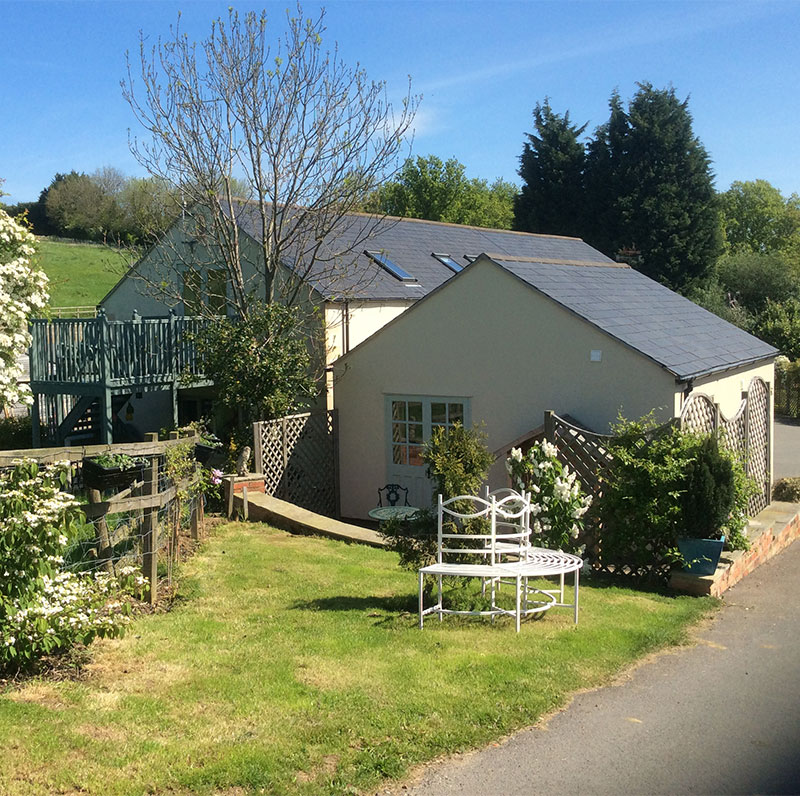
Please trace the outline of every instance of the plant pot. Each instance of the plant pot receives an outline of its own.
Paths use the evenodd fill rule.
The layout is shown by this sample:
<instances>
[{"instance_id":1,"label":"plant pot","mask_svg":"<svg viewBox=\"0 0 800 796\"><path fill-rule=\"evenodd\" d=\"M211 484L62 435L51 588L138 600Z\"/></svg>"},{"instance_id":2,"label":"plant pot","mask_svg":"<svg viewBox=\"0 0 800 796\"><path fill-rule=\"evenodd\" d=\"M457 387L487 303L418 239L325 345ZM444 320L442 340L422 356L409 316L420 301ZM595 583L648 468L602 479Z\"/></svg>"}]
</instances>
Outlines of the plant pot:
<instances>
[{"instance_id":1,"label":"plant pot","mask_svg":"<svg viewBox=\"0 0 800 796\"><path fill-rule=\"evenodd\" d=\"M683 568L684 571L695 575L714 575L722 552L725 538L718 539L686 538L678 539L678 547L681 554L687 563Z\"/></svg>"},{"instance_id":2,"label":"plant pot","mask_svg":"<svg viewBox=\"0 0 800 796\"><path fill-rule=\"evenodd\" d=\"M204 465L207 464L213 455L219 448L219 444L195 443L195 459L200 463Z\"/></svg>"},{"instance_id":3,"label":"plant pot","mask_svg":"<svg viewBox=\"0 0 800 796\"><path fill-rule=\"evenodd\" d=\"M138 480L143 480L144 464L138 464L126 469L118 467L112 468L104 467L88 457L83 460L82 470L84 486L100 490L114 489L121 490Z\"/></svg>"}]
</instances>

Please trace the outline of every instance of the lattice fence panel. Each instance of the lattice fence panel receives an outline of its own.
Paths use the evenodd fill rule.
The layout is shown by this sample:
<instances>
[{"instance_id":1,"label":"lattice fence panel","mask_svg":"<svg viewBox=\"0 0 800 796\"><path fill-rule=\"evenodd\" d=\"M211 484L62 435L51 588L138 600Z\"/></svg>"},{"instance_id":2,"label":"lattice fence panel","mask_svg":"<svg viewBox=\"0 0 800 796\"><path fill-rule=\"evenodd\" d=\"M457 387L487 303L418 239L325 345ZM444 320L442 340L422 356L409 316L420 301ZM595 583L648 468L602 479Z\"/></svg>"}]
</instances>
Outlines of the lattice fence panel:
<instances>
[{"instance_id":1,"label":"lattice fence panel","mask_svg":"<svg viewBox=\"0 0 800 796\"><path fill-rule=\"evenodd\" d=\"M551 441L557 446L560 456L569 467L576 472L588 493L597 494L600 475L613 459L607 447L609 437L584 430L570 424L553 414L553 431Z\"/></svg>"},{"instance_id":2,"label":"lattice fence panel","mask_svg":"<svg viewBox=\"0 0 800 796\"><path fill-rule=\"evenodd\" d=\"M254 432L260 439L260 453L261 471L265 479L265 489L269 494L320 514L337 516L336 433L335 411L299 414L272 421L265 421L255 425Z\"/></svg>"},{"instance_id":3,"label":"lattice fence panel","mask_svg":"<svg viewBox=\"0 0 800 796\"><path fill-rule=\"evenodd\" d=\"M753 378L748 391L747 412L747 473L756 481L760 488L759 494L750 499L749 512L752 517L769 504L771 487L770 456L770 401L769 390L765 382L759 378Z\"/></svg>"},{"instance_id":4,"label":"lattice fence panel","mask_svg":"<svg viewBox=\"0 0 800 796\"><path fill-rule=\"evenodd\" d=\"M716 409L713 399L703 394L697 393L690 396L681 413L681 427L685 430L697 433L711 433L716 427Z\"/></svg>"}]
</instances>

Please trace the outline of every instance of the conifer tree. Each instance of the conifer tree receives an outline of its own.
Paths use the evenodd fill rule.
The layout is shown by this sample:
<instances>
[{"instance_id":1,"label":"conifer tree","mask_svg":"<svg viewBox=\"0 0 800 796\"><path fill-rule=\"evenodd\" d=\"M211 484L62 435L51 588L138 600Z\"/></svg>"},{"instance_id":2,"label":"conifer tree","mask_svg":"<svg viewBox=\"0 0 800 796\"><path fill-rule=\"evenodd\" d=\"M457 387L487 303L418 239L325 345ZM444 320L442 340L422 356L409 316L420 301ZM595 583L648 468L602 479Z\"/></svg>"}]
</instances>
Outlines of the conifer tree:
<instances>
[{"instance_id":1,"label":"conifer tree","mask_svg":"<svg viewBox=\"0 0 800 796\"><path fill-rule=\"evenodd\" d=\"M631 262L638 270L674 289L683 290L705 277L721 249L720 226L709 156L693 130L687 100L678 100L674 88L656 89L649 83L642 83L624 113L617 94L612 96L610 121L597 135L597 158L589 157L587 181L593 193L588 202L590 208L608 207L608 240L603 242L604 252L614 257L622 251L635 252ZM592 235L598 246L601 242L601 234Z\"/></svg>"},{"instance_id":2,"label":"conifer tree","mask_svg":"<svg viewBox=\"0 0 800 796\"><path fill-rule=\"evenodd\" d=\"M514 228L521 231L580 236L584 230L583 218L584 196L583 174L585 153L583 144L579 139L586 127L573 124L570 120L568 110L563 116L552 110L548 97L543 103L537 103L533 113L535 132L525 134L528 140L524 142L519 171L523 181L523 187L515 202Z\"/></svg>"}]
</instances>

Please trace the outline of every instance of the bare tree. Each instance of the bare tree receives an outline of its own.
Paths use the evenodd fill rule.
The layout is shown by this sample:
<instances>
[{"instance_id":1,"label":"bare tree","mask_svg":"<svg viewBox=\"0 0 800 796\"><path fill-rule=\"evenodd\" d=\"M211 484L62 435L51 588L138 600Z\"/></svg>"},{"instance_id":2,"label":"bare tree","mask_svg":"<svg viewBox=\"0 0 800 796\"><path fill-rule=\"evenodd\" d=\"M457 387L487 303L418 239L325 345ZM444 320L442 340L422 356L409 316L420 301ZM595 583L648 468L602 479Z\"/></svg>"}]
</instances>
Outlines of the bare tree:
<instances>
[{"instance_id":1,"label":"bare tree","mask_svg":"<svg viewBox=\"0 0 800 796\"><path fill-rule=\"evenodd\" d=\"M123 93L144 129L150 134L149 140L131 139L132 152L153 176L167 181L182 194L193 242L191 252L183 249L183 266L215 263L226 272L228 303L239 317L247 317L249 301L295 303L310 272L335 286L337 276L353 267L366 239L372 235L380 218L353 215L369 192L396 173L418 102L409 89L397 114L387 100L385 84L369 80L362 68L345 66L337 51L323 50L324 11L315 19L304 19L299 4L296 17L287 15L287 29L274 46L269 44L266 14L248 13L242 18L231 8L227 21L215 20L209 37L197 45L180 31L180 18L168 37L149 47L141 33L137 80L129 58ZM241 232L244 225L258 245L255 257ZM293 276L281 279L281 265L290 262Z\"/></svg>"}]
</instances>

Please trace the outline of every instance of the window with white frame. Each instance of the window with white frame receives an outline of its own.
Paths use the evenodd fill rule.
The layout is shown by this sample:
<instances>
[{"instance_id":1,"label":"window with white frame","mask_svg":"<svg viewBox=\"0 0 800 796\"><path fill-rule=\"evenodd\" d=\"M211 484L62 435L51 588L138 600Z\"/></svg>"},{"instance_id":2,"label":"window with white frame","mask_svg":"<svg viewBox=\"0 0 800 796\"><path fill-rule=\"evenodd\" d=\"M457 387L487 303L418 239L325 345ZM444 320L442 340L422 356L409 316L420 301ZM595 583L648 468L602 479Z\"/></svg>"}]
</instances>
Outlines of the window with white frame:
<instances>
[{"instance_id":1,"label":"window with white frame","mask_svg":"<svg viewBox=\"0 0 800 796\"><path fill-rule=\"evenodd\" d=\"M390 448L389 461L394 467L423 467L422 454L425 443L430 439L433 429L440 427L448 428L457 422L464 424L468 423L468 399L459 397L423 397L391 396L387 398Z\"/></svg>"}]
</instances>

